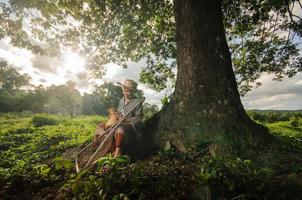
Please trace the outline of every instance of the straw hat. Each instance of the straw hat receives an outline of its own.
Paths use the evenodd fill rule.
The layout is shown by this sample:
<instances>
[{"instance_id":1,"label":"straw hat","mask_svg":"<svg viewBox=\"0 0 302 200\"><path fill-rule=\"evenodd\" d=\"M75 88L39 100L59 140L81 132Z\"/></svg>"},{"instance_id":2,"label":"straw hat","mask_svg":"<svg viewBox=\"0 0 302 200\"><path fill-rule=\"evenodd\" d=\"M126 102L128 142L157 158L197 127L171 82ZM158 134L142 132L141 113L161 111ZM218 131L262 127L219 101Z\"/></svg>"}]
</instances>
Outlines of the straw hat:
<instances>
[{"instance_id":1,"label":"straw hat","mask_svg":"<svg viewBox=\"0 0 302 200\"><path fill-rule=\"evenodd\" d=\"M121 85L121 86L130 90L133 91L137 89L137 85L138 85L135 81L128 79L127 79L122 82L124 83L117 82L117 84Z\"/></svg>"}]
</instances>

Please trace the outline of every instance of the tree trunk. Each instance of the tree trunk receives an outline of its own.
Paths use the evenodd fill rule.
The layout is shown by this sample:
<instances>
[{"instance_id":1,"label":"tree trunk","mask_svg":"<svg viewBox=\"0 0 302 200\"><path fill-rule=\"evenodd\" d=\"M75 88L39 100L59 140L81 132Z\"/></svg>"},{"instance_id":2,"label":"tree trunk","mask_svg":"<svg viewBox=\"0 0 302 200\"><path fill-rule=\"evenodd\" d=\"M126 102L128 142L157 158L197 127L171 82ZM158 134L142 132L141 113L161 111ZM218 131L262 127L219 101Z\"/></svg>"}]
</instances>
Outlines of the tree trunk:
<instances>
[{"instance_id":1,"label":"tree trunk","mask_svg":"<svg viewBox=\"0 0 302 200\"><path fill-rule=\"evenodd\" d=\"M221 5L219 0L174 0L174 7L176 23L177 59L177 78L175 90L173 97L170 103L157 117L156 144L163 145L167 140L179 149L186 151L196 150L206 144L215 144L233 147L233 149L239 150L247 145L258 145L268 137L267 131L261 126L250 120L243 108L232 68L231 57L227 43L224 30Z\"/></svg>"}]
</instances>

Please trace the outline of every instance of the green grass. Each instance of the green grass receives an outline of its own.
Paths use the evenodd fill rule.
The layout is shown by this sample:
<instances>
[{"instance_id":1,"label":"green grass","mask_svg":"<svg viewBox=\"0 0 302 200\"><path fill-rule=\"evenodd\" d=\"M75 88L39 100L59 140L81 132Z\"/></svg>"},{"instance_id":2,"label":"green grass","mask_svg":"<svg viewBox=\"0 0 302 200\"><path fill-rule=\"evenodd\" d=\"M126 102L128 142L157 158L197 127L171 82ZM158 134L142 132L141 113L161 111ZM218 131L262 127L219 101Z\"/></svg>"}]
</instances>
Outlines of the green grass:
<instances>
[{"instance_id":1,"label":"green grass","mask_svg":"<svg viewBox=\"0 0 302 200\"><path fill-rule=\"evenodd\" d=\"M79 146L88 140L92 140L94 132L98 123L107 119L101 116L80 116L71 118L67 116L44 114L34 115L30 113L11 113L9 114L0 114L0 189L0 199L3 191L10 195L24 193L29 185L35 188L40 192L45 189L46 193L50 193L52 188L56 193L61 187L63 195L70 195L78 199L79 195L83 197L98 197L101 189L104 195L107 190L109 196L128 196L136 198L147 196L153 198L153 194L161 195L168 191L172 194L177 190L177 195L181 195L194 189L197 196L208 195L215 193L229 197L241 196L241 192L247 192L246 198L262 191L271 195L275 193L264 189L270 187L270 182L281 179L287 188L287 180L293 179L296 185L302 173L301 162L292 162L290 168L288 164L284 166L289 170L285 176L281 175L276 179L270 178L274 175L272 169L264 168L250 159L241 159L236 157L216 158L206 155L198 160L179 159L177 153L171 155L155 155L147 160L136 163L129 163L121 160L123 171L117 170L105 176L98 177L95 172L87 172L79 175L75 174L73 162L61 157L66 150ZM264 124L272 134L297 147L302 149L302 118L296 118L289 121L282 121ZM117 169L121 167L111 157L102 159ZM147 190L141 193L146 188L140 188L144 185L153 188L153 180L157 183L153 190ZM187 185L182 188L176 187L177 183ZM42 122L38 126L33 121ZM195 184L196 190L189 185ZM293 126L293 120L299 121ZM107 184L113 184L116 188L111 187ZM134 190L128 189L129 184ZM114 183L114 177L118 177Z\"/></svg>"},{"instance_id":2,"label":"green grass","mask_svg":"<svg viewBox=\"0 0 302 200\"><path fill-rule=\"evenodd\" d=\"M298 148L302 148L302 119L299 119L300 123L300 125L296 127L295 127L291 125L291 121L285 121L277 122L269 124L266 124L270 131L273 135L278 137L287 142L290 143Z\"/></svg>"},{"instance_id":3,"label":"green grass","mask_svg":"<svg viewBox=\"0 0 302 200\"><path fill-rule=\"evenodd\" d=\"M105 117L95 116L82 116L73 118L55 115L49 115L47 114L41 115L47 118L55 119L58 123L54 125L48 125L36 127L32 125L32 117L24 117L14 114L0 115L0 170L5 179L10 180L11 177L17 174L31 173L35 166L45 164L51 164L50 160L58 156L61 156L67 149L81 145L86 141L92 138L96 127L99 122L105 120Z\"/></svg>"}]
</instances>

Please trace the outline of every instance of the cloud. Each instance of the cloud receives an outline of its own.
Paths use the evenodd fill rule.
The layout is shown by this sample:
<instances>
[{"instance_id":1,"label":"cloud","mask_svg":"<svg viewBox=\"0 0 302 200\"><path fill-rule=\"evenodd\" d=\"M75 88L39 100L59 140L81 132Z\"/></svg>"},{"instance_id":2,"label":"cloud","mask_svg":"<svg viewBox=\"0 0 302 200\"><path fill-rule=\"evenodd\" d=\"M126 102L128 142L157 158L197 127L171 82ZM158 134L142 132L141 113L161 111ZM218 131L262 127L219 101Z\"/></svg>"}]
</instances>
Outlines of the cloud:
<instances>
[{"instance_id":1,"label":"cloud","mask_svg":"<svg viewBox=\"0 0 302 200\"><path fill-rule=\"evenodd\" d=\"M87 72L81 72L77 74L76 75L76 80L75 78L76 85L79 89L83 89L88 88L91 84L88 78L88 76Z\"/></svg>"},{"instance_id":2,"label":"cloud","mask_svg":"<svg viewBox=\"0 0 302 200\"><path fill-rule=\"evenodd\" d=\"M8 51L10 49L9 40L8 38L4 38L4 39L0 41L0 49L5 50L3 51Z\"/></svg>"},{"instance_id":3,"label":"cloud","mask_svg":"<svg viewBox=\"0 0 302 200\"><path fill-rule=\"evenodd\" d=\"M81 72L76 75L79 80L83 79L87 79L88 77L88 76L87 72Z\"/></svg>"},{"instance_id":4,"label":"cloud","mask_svg":"<svg viewBox=\"0 0 302 200\"><path fill-rule=\"evenodd\" d=\"M31 61L30 61L33 56L33 55L30 51L23 49L21 49L14 47L9 44L10 43L10 39L9 38L5 38L1 40L0 41L0 58L4 59L4 60L8 61L9 64L11 64L16 67L22 67L22 72L27 72L27 71L23 69L28 69L28 67L31 67Z\"/></svg>"},{"instance_id":5,"label":"cloud","mask_svg":"<svg viewBox=\"0 0 302 200\"><path fill-rule=\"evenodd\" d=\"M76 80L75 83L76 81L76 86L77 88L82 90L88 88L90 85L90 83L88 79L82 79L80 80Z\"/></svg>"},{"instance_id":6,"label":"cloud","mask_svg":"<svg viewBox=\"0 0 302 200\"><path fill-rule=\"evenodd\" d=\"M300 86L302 86L302 80L298 81L293 84Z\"/></svg>"},{"instance_id":7,"label":"cloud","mask_svg":"<svg viewBox=\"0 0 302 200\"><path fill-rule=\"evenodd\" d=\"M128 63L127 68L123 68L123 67L116 64L111 63L106 65L105 68L107 72L105 76L103 77L103 81L120 82L121 82L126 79L131 79L137 82L138 82L139 78L139 74L142 69L142 68L146 66L146 64L145 60L142 60L136 63L132 62ZM170 87L160 92L157 92L147 87L140 83L138 83L138 89L143 90L146 101L147 102L151 104L156 104L160 106L161 106L161 100L164 96L168 96L172 94L173 91Z\"/></svg>"},{"instance_id":8,"label":"cloud","mask_svg":"<svg viewBox=\"0 0 302 200\"><path fill-rule=\"evenodd\" d=\"M38 56L34 56L31 60L32 62L32 66L37 69L43 72L50 73L57 73L57 68L59 67L60 63L59 59L56 57L42 56L36 55Z\"/></svg>"},{"instance_id":9,"label":"cloud","mask_svg":"<svg viewBox=\"0 0 302 200\"><path fill-rule=\"evenodd\" d=\"M262 86L255 88L244 97L242 99L243 104L246 109L302 109L302 72L290 79L286 78L282 81L273 81L274 75L263 75L259 80L262 84ZM118 81L122 81L127 78L132 79L138 81L139 77L139 73L146 63L143 61L136 63L129 63L127 68L125 69L115 64L110 64L106 66L107 73L104 77L103 81L110 81L114 82ZM157 92L139 83L138 88L144 91L144 94L146 98L146 102L153 104L161 105L161 100L164 96L168 96L172 94L174 88L168 88L161 92Z\"/></svg>"},{"instance_id":10,"label":"cloud","mask_svg":"<svg viewBox=\"0 0 302 200\"><path fill-rule=\"evenodd\" d=\"M281 81L272 81L272 79L276 76L272 75L263 75L259 80L262 84L263 85L258 88L253 90L250 94L263 94L272 96L273 95L280 94L295 93L302 94L302 87L299 86L300 81L301 83L302 77L302 73L298 73L297 75L292 78L285 78Z\"/></svg>"},{"instance_id":11,"label":"cloud","mask_svg":"<svg viewBox=\"0 0 302 200\"><path fill-rule=\"evenodd\" d=\"M89 80L87 72L80 72L76 74L69 71L64 71L64 76L59 76L65 81L60 83L60 84L64 84L69 80L74 82L75 83L75 87L79 90L81 94L85 93L89 93L91 92L93 88L90 86L94 85L94 81L93 80Z\"/></svg>"},{"instance_id":12,"label":"cloud","mask_svg":"<svg viewBox=\"0 0 302 200\"><path fill-rule=\"evenodd\" d=\"M81 91L81 93L93 91L93 85L97 84L101 84L105 81L120 82L127 78L132 79L138 82L140 70L147 65L144 60L137 63L129 63L126 69L118 65L111 63L106 66L107 73L102 80L98 79L89 79L88 75L80 57L73 53L65 51L62 59L44 56L37 56L26 50L13 47L9 43L9 39L2 39L0 42L0 57L6 60L20 70L20 72L30 74L33 84L43 84L44 86L63 84L68 80L72 80L76 83L76 87ZM286 78L281 82L271 80L275 77L272 75L264 75L258 80L263 84L259 88L255 88L244 97L242 99L243 104L246 109L302 109L302 73L300 73L290 79ZM173 93L173 88L168 88L161 92L157 92L139 83L138 88L144 91L146 102L153 104L161 105L160 99Z\"/></svg>"},{"instance_id":13,"label":"cloud","mask_svg":"<svg viewBox=\"0 0 302 200\"><path fill-rule=\"evenodd\" d=\"M136 63L132 62L131 62L127 64L127 68L123 68L123 67L116 64L110 63L105 66L106 74L103 78L104 82L105 81L117 82L115 81L121 82L126 79L131 79L135 81L138 81L139 77L139 74L141 70L146 64L145 60L142 60Z\"/></svg>"},{"instance_id":14,"label":"cloud","mask_svg":"<svg viewBox=\"0 0 302 200\"><path fill-rule=\"evenodd\" d=\"M42 83L46 83L48 81L46 79L42 78L38 80Z\"/></svg>"},{"instance_id":15,"label":"cloud","mask_svg":"<svg viewBox=\"0 0 302 200\"><path fill-rule=\"evenodd\" d=\"M293 110L302 108L302 73L298 73L295 77L291 78L286 78L282 81L272 81L273 75L264 75L258 80L263 84L259 88L255 88L244 97L242 99L243 104L246 109L288 109Z\"/></svg>"}]
</instances>

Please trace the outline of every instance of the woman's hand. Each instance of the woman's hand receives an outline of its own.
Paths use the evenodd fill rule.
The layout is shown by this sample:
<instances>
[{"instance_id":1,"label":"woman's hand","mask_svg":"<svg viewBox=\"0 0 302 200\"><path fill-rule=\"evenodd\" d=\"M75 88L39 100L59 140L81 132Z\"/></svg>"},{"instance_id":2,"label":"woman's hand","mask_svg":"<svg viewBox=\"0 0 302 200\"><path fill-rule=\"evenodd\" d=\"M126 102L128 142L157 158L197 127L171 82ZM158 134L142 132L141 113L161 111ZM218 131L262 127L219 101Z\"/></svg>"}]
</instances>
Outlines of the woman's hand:
<instances>
[{"instance_id":1,"label":"woman's hand","mask_svg":"<svg viewBox=\"0 0 302 200\"><path fill-rule=\"evenodd\" d=\"M123 116L121 113L118 113L118 119L121 119Z\"/></svg>"},{"instance_id":2,"label":"woman's hand","mask_svg":"<svg viewBox=\"0 0 302 200\"><path fill-rule=\"evenodd\" d=\"M105 129L105 123L100 123L99 126L99 128Z\"/></svg>"}]
</instances>

